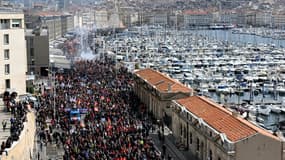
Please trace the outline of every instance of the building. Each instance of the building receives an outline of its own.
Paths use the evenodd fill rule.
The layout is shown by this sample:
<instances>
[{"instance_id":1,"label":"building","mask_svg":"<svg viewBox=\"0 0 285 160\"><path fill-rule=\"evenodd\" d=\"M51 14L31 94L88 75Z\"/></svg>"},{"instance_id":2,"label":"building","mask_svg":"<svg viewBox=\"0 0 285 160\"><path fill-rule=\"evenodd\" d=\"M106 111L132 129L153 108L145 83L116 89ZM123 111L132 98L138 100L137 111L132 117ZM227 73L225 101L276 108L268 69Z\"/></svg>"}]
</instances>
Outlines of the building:
<instances>
[{"instance_id":1,"label":"building","mask_svg":"<svg viewBox=\"0 0 285 160\"><path fill-rule=\"evenodd\" d=\"M232 112L229 110L205 97L199 96L193 96L193 91L175 80L157 71L150 69L144 69L134 72L134 90L136 94L145 105L148 112L153 114L157 120L162 120L171 130L176 142L180 147L185 149L185 152L189 152L196 157L197 160L267 160L271 159L278 160L284 160L285 156L284 141L278 137L279 133L273 134L255 125L243 118L236 112Z\"/></svg>"},{"instance_id":2,"label":"building","mask_svg":"<svg viewBox=\"0 0 285 160\"><path fill-rule=\"evenodd\" d=\"M28 29L42 28L46 28L48 30L49 40L50 41L52 41L62 37L68 32L74 29L74 19L73 15L63 13L55 12L36 12L29 14L30 13L25 14L25 19L27 20L26 25Z\"/></svg>"},{"instance_id":3,"label":"building","mask_svg":"<svg viewBox=\"0 0 285 160\"><path fill-rule=\"evenodd\" d=\"M60 10L66 10L69 6L69 0L57 0L57 4L55 5L57 5L57 9Z\"/></svg>"},{"instance_id":4,"label":"building","mask_svg":"<svg viewBox=\"0 0 285 160\"><path fill-rule=\"evenodd\" d=\"M173 101L173 112L172 131L176 139L182 144L194 155L200 160L267 160L271 159L278 160L284 160L285 150L283 150L284 144L278 137L252 124L248 121L238 116L238 113L228 111L228 110L223 107L204 97L195 96L185 98Z\"/></svg>"},{"instance_id":5,"label":"building","mask_svg":"<svg viewBox=\"0 0 285 160\"><path fill-rule=\"evenodd\" d=\"M31 9L32 7L32 2L33 4L32 0L24 0L24 7L28 9Z\"/></svg>"},{"instance_id":6,"label":"building","mask_svg":"<svg viewBox=\"0 0 285 160\"><path fill-rule=\"evenodd\" d=\"M209 26L212 22L212 14L205 11L199 11L201 10L196 11L190 10L186 10L188 11L184 11L183 16L184 14L184 25L187 29L187 27L196 26Z\"/></svg>"},{"instance_id":7,"label":"building","mask_svg":"<svg viewBox=\"0 0 285 160\"><path fill-rule=\"evenodd\" d=\"M73 30L74 28L74 19L72 15L68 14L63 14L65 15L61 15L61 24L62 28L61 26L62 31L61 32L63 37L64 35L64 34Z\"/></svg>"},{"instance_id":8,"label":"building","mask_svg":"<svg viewBox=\"0 0 285 160\"><path fill-rule=\"evenodd\" d=\"M150 24L152 25L156 25L165 26L170 23L168 23L169 18L168 17L168 13L165 11L154 11L152 16L150 18Z\"/></svg>"},{"instance_id":9,"label":"building","mask_svg":"<svg viewBox=\"0 0 285 160\"><path fill-rule=\"evenodd\" d=\"M272 16L271 12L267 12L262 11L258 12L256 14L256 26L260 27L261 26L268 27L272 27L272 22L273 24L272 20Z\"/></svg>"},{"instance_id":10,"label":"building","mask_svg":"<svg viewBox=\"0 0 285 160\"><path fill-rule=\"evenodd\" d=\"M226 11L222 11L218 12L218 22L228 24L237 24L237 13L234 11L228 10L224 10Z\"/></svg>"},{"instance_id":11,"label":"building","mask_svg":"<svg viewBox=\"0 0 285 160\"><path fill-rule=\"evenodd\" d=\"M272 15L273 23L273 27L279 29L285 29L285 13L275 13Z\"/></svg>"},{"instance_id":12,"label":"building","mask_svg":"<svg viewBox=\"0 0 285 160\"><path fill-rule=\"evenodd\" d=\"M193 94L193 90L185 86L178 81L171 78L157 71L148 68L148 69L139 70L134 73L135 77L135 81L134 90L143 103L147 106L147 111L153 114L156 119L164 119L166 124L170 125L172 112L170 106L173 100L187 97Z\"/></svg>"},{"instance_id":13,"label":"building","mask_svg":"<svg viewBox=\"0 0 285 160\"><path fill-rule=\"evenodd\" d=\"M0 76L1 74L0 83L0 92L2 93L6 90L16 91L19 94L24 94L26 91L26 79L27 65L26 46L24 26L24 14L20 11L5 9L0 9L0 50L1 54L0 63Z\"/></svg>"},{"instance_id":14,"label":"building","mask_svg":"<svg viewBox=\"0 0 285 160\"><path fill-rule=\"evenodd\" d=\"M47 72L46 69L48 69L49 65L49 39L48 34L46 29L42 29L38 29L30 30L26 30L26 35L25 35L27 47L27 59L28 69L28 73L32 75L47 76Z\"/></svg>"},{"instance_id":15,"label":"building","mask_svg":"<svg viewBox=\"0 0 285 160\"><path fill-rule=\"evenodd\" d=\"M82 21L82 26L89 28L92 28L94 26L95 22L95 10L91 9L92 8L87 8L87 9L82 12L81 11Z\"/></svg>"},{"instance_id":16,"label":"building","mask_svg":"<svg viewBox=\"0 0 285 160\"><path fill-rule=\"evenodd\" d=\"M105 29L109 27L109 24L108 13L106 9L102 9L104 10L96 10L95 13L95 25L97 29Z\"/></svg>"}]
</instances>

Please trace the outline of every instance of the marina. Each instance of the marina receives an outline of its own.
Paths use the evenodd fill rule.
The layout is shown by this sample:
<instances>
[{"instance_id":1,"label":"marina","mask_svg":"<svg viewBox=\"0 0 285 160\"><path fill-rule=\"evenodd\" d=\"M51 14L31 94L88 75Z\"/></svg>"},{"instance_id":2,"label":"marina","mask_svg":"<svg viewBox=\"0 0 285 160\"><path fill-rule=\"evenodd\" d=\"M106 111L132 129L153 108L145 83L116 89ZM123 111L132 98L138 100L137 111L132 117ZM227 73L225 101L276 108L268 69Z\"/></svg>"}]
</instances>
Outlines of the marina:
<instances>
[{"instance_id":1,"label":"marina","mask_svg":"<svg viewBox=\"0 0 285 160\"><path fill-rule=\"evenodd\" d=\"M241 115L248 113L249 120L268 130L275 131L277 126L281 129L285 116L285 108L284 104L285 100L285 60L284 55L285 51L281 44L285 43L283 40L268 40L268 42L277 42L275 43L262 43L258 41L267 42L263 37L256 38L252 37L257 35L250 35L232 34L230 30L181 31L165 29L163 27L151 26L145 26L141 27L135 27L113 35L108 37L103 37L104 41L104 45L97 45L98 49L98 53L101 57L108 56L114 57L118 63L127 66L131 72L135 69L152 68L166 74L175 79L176 79L194 89L198 95L202 95L210 98L231 110L237 110ZM235 36L241 36L240 44ZM250 37L242 37L243 36L252 36ZM257 43L253 43L255 39Z\"/></svg>"}]
</instances>

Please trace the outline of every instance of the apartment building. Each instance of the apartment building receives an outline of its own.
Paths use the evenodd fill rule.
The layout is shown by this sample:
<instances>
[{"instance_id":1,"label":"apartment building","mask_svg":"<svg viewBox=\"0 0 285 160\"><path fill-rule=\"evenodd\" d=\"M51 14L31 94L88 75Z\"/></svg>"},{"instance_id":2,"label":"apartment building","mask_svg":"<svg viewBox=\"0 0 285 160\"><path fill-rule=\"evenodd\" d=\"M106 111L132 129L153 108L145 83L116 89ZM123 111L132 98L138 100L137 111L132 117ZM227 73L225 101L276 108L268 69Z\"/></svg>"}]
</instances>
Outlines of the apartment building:
<instances>
[{"instance_id":1,"label":"apartment building","mask_svg":"<svg viewBox=\"0 0 285 160\"><path fill-rule=\"evenodd\" d=\"M15 91L19 93L17 94L22 94L26 92L26 77L27 65L26 46L24 26L24 15L22 12L13 10L5 9L1 9L0 12L0 52L2 56L0 58L0 76L1 74L0 83L0 93L2 93L6 90Z\"/></svg>"},{"instance_id":2,"label":"apartment building","mask_svg":"<svg viewBox=\"0 0 285 160\"><path fill-rule=\"evenodd\" d=\"M256 26L259 26L272 27L273 20L272 19L272 13L270 12L260 11L256 13Z\"/></svg>"},{"instance_id":3,"label":"apartment building","mask_svg":"<svg viewBox=\"0 0 285 160\"><path fill-rule=\"evenodd\" d=\"M195 10L186 10L188 11L184 11L183 16L184 14L184 24L187 29L187 27L196 26L209 26L212 22L213 19L212 14L205 11Z\"/></svg>"}]
</instances>

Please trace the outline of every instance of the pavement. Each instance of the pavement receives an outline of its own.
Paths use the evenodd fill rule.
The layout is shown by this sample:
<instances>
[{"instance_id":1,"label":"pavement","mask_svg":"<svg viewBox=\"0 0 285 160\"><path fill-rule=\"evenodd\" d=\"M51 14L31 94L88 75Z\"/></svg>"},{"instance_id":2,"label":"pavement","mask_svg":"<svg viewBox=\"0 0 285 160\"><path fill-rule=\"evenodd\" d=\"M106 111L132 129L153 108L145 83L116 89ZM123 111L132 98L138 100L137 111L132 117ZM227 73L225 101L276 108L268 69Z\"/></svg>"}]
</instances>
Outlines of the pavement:
<instances>
[{"instance_id":1,"label":"pavement","mask_svg":"<svg viewBox=\"0 0 285 160\"><path fill-rule=\"evenodd\" d=\"M159 141L158 132L158 128L155 129L155 131L150 133L150 136L153 140L157 149L162 153L162 147L164 143L166 147L166 155L164 155L164 158L167 159L169 154L171 156L172 160L196 160L198 159L189 152L191 151L182 151L178 149L175 145L175 140L174 136L173 136L171 131L166 127L165 126L164 133L165 138L164 142L160 140Z\"/></svg>"}]
</instances>

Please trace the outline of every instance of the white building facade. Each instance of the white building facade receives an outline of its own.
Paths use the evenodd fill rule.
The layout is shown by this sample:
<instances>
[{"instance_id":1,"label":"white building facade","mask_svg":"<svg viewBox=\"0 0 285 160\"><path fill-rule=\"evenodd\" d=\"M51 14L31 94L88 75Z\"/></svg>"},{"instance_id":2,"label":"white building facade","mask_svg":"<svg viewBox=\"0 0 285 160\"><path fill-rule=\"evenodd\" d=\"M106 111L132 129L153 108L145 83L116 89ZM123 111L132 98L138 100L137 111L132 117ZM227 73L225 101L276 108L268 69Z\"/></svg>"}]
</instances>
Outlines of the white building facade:
<instances>
[{"instance_id":1,"label":"white building facade","mask_svg":"<svg viewBox=\"0 0 285 160\"><path fill-rule=\"evenodd\" d=\"M24 94L26 91L26 78L27 66L26 45L24 27L24 14L20 12L7 10L3 11L0 10L0 55L1 53L0 60L0 93L3 93L5 90L10 91L15 91L19 94Z\"/></svg>"}]
</instances>

